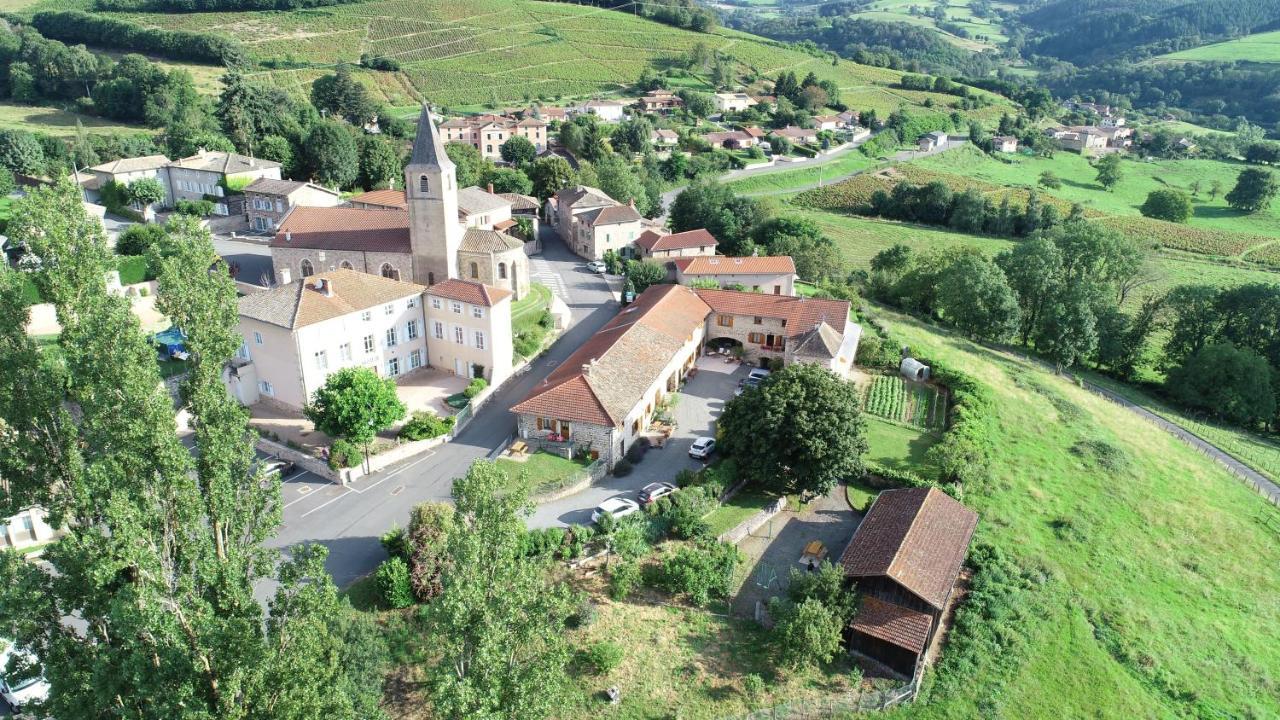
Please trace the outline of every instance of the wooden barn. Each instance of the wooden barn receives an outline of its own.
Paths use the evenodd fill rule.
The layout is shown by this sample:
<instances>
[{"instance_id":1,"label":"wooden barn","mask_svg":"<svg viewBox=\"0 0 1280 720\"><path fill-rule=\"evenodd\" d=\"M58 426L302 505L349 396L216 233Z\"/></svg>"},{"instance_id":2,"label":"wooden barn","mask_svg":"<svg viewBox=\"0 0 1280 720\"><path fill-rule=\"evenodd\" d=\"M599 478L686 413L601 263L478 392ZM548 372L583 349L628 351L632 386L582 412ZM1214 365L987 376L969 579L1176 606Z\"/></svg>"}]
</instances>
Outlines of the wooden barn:
<instances>
[{"instance_id":1,"label":"wooden barn","mask_svg":"<svg viewBox=\"0 0 1280 720\"><path fill-rule=\"evenodd\" d=\"M978 518L976 513L934 487L885 490L875 500L840 559L846 579L855 583L862 604L845 633L849 648L881 662L908 677L913 675L938 627L964 561Z\"/></svg>"}]
</instances>

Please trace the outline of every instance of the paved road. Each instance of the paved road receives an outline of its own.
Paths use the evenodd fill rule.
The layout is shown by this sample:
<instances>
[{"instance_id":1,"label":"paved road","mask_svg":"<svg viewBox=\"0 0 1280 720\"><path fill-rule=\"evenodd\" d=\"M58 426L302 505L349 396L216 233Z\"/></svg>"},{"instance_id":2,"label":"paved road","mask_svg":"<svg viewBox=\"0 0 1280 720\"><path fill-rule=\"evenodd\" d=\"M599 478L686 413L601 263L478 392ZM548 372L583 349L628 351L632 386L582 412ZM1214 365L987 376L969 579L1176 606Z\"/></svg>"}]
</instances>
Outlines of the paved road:
<instances>
[{"instance_id":1,"label":"paved road","mask_svg":"<svg viewBox=\"0 0 1280 720\"><path fill-rule=\"evenodd\" d=\"M264 279L273 279L273 269L269 247L263 242L249 242L224 236L215 236L213 240L215 251L229 263L237 266L236 279L243 282L261 285Z\"/></svg>"},{"instance_id":2,"label":"paved road","mask_svg":"<svg viewBox=\"0 0 1280 720\"><path fill-rule=\"evenodd\" d=\"M321 483L311 475L300 476L285 484L284 524L271 545L283 548L305 541L324 543L330 550L328 568L340 587L371 571L385 556L378 537L395 525L406 526L411 506L424 501L449 499L452 480L462 475L474 460L491 455L515 432L514 418L508 409L618 312L603 277L586 272L583 261L570 253L559 240L547 239L541 259L559 276L566 303L572 311L572 323L556 343L523 374L498 391L454 441L346 487Z\"/></svg>"}]
</instances>

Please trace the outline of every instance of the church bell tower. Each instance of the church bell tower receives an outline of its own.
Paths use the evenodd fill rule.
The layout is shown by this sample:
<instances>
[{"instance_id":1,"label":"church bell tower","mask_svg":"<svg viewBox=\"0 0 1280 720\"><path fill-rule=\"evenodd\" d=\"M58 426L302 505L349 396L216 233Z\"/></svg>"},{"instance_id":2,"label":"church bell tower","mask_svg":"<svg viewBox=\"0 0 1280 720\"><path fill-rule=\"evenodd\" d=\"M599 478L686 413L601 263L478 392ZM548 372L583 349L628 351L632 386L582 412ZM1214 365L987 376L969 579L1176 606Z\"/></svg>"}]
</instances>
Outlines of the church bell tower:
<instances>
[{"instance_id":1,"label":"church bell tower","mask_svg":"<svg viewBox=\"0 0 1280 720\"><path fill-rule=\"evenodd\" d=\"M419 120L410 160L405 170L405 191L410 223L410 238L413 261L413 281L422 285L432 285L458 276L457 255L463 234L458 212L456 166L448 156L438 130L433 122L430 105L424 104Z\"/></svg>"}]
</instances>

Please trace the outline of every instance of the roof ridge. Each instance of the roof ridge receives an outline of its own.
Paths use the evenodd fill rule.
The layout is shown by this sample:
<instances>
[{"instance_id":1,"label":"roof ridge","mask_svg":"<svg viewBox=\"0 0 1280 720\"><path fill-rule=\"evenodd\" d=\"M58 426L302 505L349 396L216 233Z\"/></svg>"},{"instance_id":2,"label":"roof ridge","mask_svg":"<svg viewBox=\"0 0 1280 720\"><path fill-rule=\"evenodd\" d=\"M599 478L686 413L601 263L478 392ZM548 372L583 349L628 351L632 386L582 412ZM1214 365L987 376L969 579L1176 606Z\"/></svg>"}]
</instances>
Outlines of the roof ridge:
<instances>
[{"instance_id":1,"label":"roof ridge","mask_svg":"<svg viewBox=\"0 0 1280 720\"><path fill-rule=\"evenodd\" d=\"M306 279L305 277L297 281L297 288L295 292L295 301L293 304L293 311L289 321L288 329L293 330L297 329L297 320L301 310L301 305L304 297L303 292L305 289Z\"/></svg>"},{"instance_id":2,"label":"roof ridge","mask_svg":"<svg viewBox=\"0 0 1280 720\"><path fill-rule=\"evenodd\" d=\"M888 575L901 582L898 578L898 563L903 550L907 545L912 534L917 528L917 520L921 517L926 504L931 500L933 488L926 488L923 498L916 508L907 527L906 531L895 549L894 554L888 565ZM908 590L914 594L919 595L919 593L915 588L907 587ZM911 488L901 488L906 491Z\"/></svg>"}]
</instances>

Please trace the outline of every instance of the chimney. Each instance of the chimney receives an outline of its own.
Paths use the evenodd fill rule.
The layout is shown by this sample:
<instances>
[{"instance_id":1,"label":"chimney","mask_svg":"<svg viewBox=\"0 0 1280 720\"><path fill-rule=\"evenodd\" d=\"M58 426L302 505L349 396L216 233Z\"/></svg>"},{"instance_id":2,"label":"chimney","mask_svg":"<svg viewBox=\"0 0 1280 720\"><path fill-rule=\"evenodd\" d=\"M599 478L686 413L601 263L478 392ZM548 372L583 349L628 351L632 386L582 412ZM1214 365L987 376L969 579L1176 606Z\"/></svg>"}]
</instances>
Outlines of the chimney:
<instances>
[{"instance_id":1,"label":"chimney","mask_svg":"<svg viewBox=\"0 0 1280 720\"><path fill-rule=\"evenodd\" d=\"M291 243L292 238L290 230L286 230L285 233L285 240L287 243Z\"/></svg>"},{"instance_id":2,"label":"chimney","mask_svg":"<svg viewBox=\"0 0 1280 720\"><path fill-rule=\"evenodd\" d=\"M286 267L287 268L281 268L278 272L279 281L281 285L287 285L291 283L291 274L290 269Z\"/></svg>"},{"instance_id":3,"label":"chimney","mask_svg":"<svg viewBox=\"0 0 1280 720\"><path fill-rule=\"evenodd\" d=\"M331 280L327 278L317 278L315 285L316 289L326 297L333 297L333 284Z\"/></svg>"},{"instance_id":4,"label":"chimney","mask_svg":"<svg viewBox=\"0 0 1280 720\"><path fill-rule=\"evenodd\" d=\"M585 377L589 377L592 366L590 362L582 364L582 375Z\"/></svg>"},{"instance_id":5,"label":"chimney","mask_svg":"<svg viewBox=\"0 0 1280 720\"><path fill-rule=\"evenodd\" d=\"M494 187L493 183L488 183L487 188L488 193L490 194L494 194Z\"/></svg>"}]
</instances>

